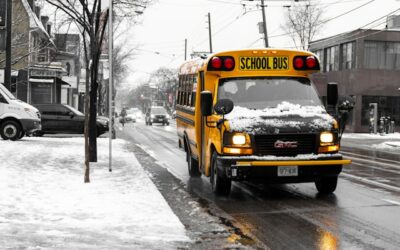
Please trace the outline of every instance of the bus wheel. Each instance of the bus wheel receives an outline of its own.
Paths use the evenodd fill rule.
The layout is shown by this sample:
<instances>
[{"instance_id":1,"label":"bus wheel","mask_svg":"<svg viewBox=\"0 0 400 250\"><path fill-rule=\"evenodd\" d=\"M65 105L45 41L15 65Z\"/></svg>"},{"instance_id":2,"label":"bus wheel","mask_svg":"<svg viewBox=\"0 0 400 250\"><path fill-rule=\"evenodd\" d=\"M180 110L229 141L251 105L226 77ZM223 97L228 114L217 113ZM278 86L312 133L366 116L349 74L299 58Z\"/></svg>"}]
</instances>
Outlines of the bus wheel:
<instances>
[{"instance_id":1,"label":"bus wheel","mask_svg":"<svg viewBox=\"0 0 400 250\"><path fill-rule=\"evenodd\" d=\"M201 174L198 167L198 161L193 158L190 153L190 150L188 149L186 154L187 158L188 170L190 177L200 177L201 175Z\"/></svg>"},{"instance_id":2,"label":"bus wheel","mask_svg":"<svg viewBox=\"0 0 400 250\"><path fill-rule=\"evenodd\" d=\"M338 176L335 176L331 177L323 177L316 181L315 180L315 185L317 189L320 194L329 194L333 193L336 189L337 186Z\"/></svg>"},{"instance_id":3,"label":"bus wheel","mask_svg":"<svg viewBox=\"0 0 400 250\"><path fill-rule=\"evenodd\" d=\"M210 177L212 189L214 193L218 195L222 195L226 196L229 195L231 188L231 184L232 180L228 178L227 178L220 173L219 172L217 164L217 154L214 150L212 157L211 166L211 177Z\"/></svg>"}]
</instances>

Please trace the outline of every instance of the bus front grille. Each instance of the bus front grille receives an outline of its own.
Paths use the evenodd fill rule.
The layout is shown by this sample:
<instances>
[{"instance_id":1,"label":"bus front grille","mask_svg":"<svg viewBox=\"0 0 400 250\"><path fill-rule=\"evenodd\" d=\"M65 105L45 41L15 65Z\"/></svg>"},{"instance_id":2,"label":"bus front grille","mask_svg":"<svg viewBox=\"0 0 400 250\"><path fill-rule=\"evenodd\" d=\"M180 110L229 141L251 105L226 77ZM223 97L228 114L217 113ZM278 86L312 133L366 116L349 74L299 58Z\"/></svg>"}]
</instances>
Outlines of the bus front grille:
<instances>
[{"instance_id":1,"label":"bus front grille","mask_svg":"<svg viewBox=\"0 0 400 250\"><path fill-rule=\"evenodd\" d=\"M316 134L271 134L267 135L255 135L254 138L255 146L254 151L256 155L262 155L285 156L295 156L299 154L306 154L317 153L317 148L316 146L317 138Z\"/></svg>"}]
</instances>

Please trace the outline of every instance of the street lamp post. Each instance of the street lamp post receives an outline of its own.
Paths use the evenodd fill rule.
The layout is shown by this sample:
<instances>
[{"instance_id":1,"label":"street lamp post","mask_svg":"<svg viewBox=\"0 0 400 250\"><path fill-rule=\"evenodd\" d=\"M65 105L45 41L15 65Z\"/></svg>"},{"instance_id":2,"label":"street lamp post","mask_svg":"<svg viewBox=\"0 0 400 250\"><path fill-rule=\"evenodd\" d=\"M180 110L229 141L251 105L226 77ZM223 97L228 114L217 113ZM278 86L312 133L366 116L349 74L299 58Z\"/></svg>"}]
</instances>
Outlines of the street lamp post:
<instances>
[{"instance_id":1,"label":"street lamp post","mask_svg":"<svg viewBox=\"0 0 400 250\"><path fill-rule=\"evenodd\" d=\"M109 103L109 155L109 172L112 172L112 140L114 123L113 120L113 105L114 105L112 101L113 99L113 45L113 21L112 17L113 11L113 0L109 0L109 46L108 50L109 54Z\"/></svg>"}]
</instances>

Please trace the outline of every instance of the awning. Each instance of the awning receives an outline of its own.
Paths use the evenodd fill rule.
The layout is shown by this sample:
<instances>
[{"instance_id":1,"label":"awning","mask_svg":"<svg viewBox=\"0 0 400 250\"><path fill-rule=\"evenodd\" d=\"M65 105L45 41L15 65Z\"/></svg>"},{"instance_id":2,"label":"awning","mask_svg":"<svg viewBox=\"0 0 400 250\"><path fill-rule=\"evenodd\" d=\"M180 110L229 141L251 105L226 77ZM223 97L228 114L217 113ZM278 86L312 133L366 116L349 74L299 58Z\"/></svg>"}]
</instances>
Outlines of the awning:
<instances>
[{"instance_id":1,"label":"awning","mask_svg":"<svg viewBox=\"0 0 400 250\"><path fill-rule=\"evenodd\" d=\"M54 79L45 79L33 78L29 78L29 81L33 83L54 83Z\"/></svg>"},{"instance_id":2,"label":"awning","mask_svg":"<svg viewBox=\"0 0 400 250\"><path fill-rule=\"evenodd\" d=\"M62 85L67 85L71 87L72 86L68 83L57 77L49 77L33 78L32 77L28 80L32 83L55 83L53 82L60 83Z\"/></svg>"}]
</instances>

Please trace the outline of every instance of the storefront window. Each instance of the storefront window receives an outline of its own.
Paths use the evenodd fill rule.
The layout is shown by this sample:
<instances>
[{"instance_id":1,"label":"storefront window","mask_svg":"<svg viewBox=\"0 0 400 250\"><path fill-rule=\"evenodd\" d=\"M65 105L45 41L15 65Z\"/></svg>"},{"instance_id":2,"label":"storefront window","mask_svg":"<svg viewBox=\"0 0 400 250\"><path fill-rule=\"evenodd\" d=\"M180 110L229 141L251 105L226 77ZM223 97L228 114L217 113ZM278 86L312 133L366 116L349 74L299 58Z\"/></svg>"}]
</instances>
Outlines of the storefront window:
<instances>
[{"instance_id":1,"label":"storefront window","mask_svg":"<svg viewBox=\"0 0 400 250\"><path fill-rule=\"evenodd\" d=\"M392 96L362 96L362 117L361 124L366 126L369 125L369 104L372 103L377 103L378 107L378 119L382 117L390 117L390 120L394 120L396 125L399 125L400 117L400 97Z\"/></svg>"}]
</instances>

